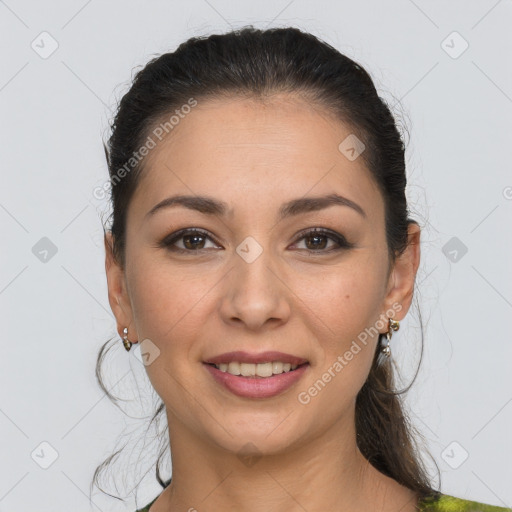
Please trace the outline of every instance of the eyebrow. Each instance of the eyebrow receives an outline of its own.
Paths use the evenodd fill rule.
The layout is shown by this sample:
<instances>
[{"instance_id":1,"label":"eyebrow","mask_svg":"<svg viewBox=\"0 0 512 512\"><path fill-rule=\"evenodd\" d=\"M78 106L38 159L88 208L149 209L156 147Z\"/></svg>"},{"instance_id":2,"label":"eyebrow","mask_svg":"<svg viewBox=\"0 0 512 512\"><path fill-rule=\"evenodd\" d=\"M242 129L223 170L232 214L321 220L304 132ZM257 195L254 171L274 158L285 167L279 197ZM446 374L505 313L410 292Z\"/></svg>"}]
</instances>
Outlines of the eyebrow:
<instances>
[{"instance_id":1,"label":"eyebrow","mask_svg":"<svg viewBox=\"0 0 512 512\"><path fill-rule=\"evenodd\" d=\"M367 216L365 212L356 202L337 194L328 194L330 195L315 197L304 197L288 201L281 206L278 213L279 220L304 213L321 210L334 205L345 206L353 209L366 219ZM147 212L145 218L151 217L157 212L167 208L179 206L194 210L206 215L213 215L223 217L233 214L233 210L229 208L227 203L207 196L177 195L164 199Z\"/></svg>"}]
</instances>

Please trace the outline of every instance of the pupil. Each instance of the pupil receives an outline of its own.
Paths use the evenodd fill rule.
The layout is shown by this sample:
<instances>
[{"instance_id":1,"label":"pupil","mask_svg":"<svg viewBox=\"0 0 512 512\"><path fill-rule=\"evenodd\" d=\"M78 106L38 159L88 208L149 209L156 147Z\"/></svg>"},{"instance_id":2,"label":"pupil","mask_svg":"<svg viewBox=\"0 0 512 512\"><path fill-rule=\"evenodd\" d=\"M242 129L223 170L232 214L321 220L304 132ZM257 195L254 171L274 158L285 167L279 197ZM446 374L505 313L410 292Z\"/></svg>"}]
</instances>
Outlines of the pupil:
<instances>
[{"instance_id":1,"label":"pupil","mask_svg":"<svg viewBox=\"0 0 512 512\"><path fill-rule=\"evenodd\" d=\"M197 239L201 239L204 237L201 235L186 235L184 238L184 245L188 248L196 249L197 247L197 245L193 246L195 245L190 246L189 242L191 238L192 239L197 241Z\"/></svg>"},{"instance_id":2,"label":"pupil","mask_svg":"<svg viewBox=\"0 0 512 512\"><path fill-rule=\"evenodd\" d=\"M325 246L325 241L326 237L323 235L316 235L308 237L308 240L315 239L324 239L324 243L319 246L318 244L314 245L313 244L313 248L324 248Z\"/></svg>"}]
</instances>

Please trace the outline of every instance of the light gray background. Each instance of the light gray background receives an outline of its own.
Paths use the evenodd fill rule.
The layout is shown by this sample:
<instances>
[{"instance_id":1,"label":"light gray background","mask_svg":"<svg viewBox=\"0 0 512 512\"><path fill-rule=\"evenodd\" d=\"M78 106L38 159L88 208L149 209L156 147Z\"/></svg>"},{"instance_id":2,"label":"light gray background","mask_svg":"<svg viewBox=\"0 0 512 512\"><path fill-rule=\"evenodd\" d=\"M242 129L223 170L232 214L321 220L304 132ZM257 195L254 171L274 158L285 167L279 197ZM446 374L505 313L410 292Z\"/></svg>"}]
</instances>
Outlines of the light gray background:
<instances>
[{"instance_id":1,"label":"light gray background","mask_svg":"<svg viewBox=\"0 0 512 512\"><path fill-rule=\"evenodd\" d=\"M126 506L97 492L90 504L87 495L94 467L114 450L120 432L134 432L129 449L144 450L146 463L151 463L153 448L134 444L146 423L128 419L104 397L94 378L96 350L117 331L107 298L101 220L108 212L107 205L91 193L108 178L100 137L106 137L111 111L129 83L133 69L191 36L223 31L251 23L258 27L293 25L311 31L367 67L382 94L394 107L400 123L407 126L408 195L414 214L423 226L422 261L418 278L422 313L426 325L425 352L421 372L407 399L415 424L425 435L427 446L441 469L443 492L503 506L512 506L512 403L511 358L512 273L511 269L512 229L511 117L512 113L512 1L352 1L260 0L252 3L224 0L158 1L30 1L0 0L0 67L1 153L0 219L2 232L0 283L3 353L0 363L0 511L134 510L134 499ZM138 379L141 397L149 393L143 367L132 353L126 354L119 339L118 349L109 361L114 391L135 400L128 408L137 415L138 390L130 385ZM408 380L418 360L418 317L412 310L393 339L393 354ZM142 506L160 491L151 470L140 490L137 506ZM43 237L50 239L58 251L45 262L36 256ZM51 462L52 449L41 442L49 443L59 456L46 470L38 465ZM59 48L45 59L39 54L50 49L54 38Z\"/></svg>"}]
</instances>

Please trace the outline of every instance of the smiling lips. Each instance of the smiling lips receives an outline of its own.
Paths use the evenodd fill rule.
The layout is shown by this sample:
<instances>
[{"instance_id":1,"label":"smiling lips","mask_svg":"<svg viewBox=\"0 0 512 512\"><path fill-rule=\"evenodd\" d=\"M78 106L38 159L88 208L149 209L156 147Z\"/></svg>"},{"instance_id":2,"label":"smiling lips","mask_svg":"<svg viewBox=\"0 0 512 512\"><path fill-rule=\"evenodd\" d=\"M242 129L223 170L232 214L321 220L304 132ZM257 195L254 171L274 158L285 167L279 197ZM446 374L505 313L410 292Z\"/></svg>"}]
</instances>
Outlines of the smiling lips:
<instances>
[{"instance_id":1,"label":"smiling lips","mask_svg":"<svg viewBox=\"0 0 512 512\"><path fill-rule=\"evenodd\" d=\"M276 351L271 351L254 354L241 351L235 351L208 358L203 364L216 381L238 396L252 398L268 398L281 393L287 389L302 376L310 365L306 359Z\"/></svg>"},{"instance_id":2,"label":"smiling lips","mask_svg":"<svg viewBox=\"0 0 512 512\"><path fill-rule=\"evenodd\" d=\"M204 362L208 364L215 364L236 362L241 363L250 363L254 364L263 363L271 363L275 361L283 363L288 363L292 365L301 365L308 362L306 359L280 352L274 351L270 351L252 354L244 351L236 351L232 352L226 353L205 360Z\"/></svg>"}]
</instances>

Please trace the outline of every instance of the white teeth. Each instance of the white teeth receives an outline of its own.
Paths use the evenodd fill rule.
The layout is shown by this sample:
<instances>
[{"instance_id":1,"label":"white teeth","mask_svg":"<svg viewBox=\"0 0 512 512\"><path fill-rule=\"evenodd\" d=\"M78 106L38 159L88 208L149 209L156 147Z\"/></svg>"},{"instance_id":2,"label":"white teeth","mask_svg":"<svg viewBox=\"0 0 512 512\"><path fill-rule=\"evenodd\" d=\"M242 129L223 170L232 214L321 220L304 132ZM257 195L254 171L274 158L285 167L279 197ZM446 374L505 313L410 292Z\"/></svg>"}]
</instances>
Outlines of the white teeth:
<instances>
[{"instance_id":1,"label":"white teeth","mask_svg":"<svg viewBox=\"0 0 512 512\"><path fill-rule=\"evenodd\" d=\"M240 375L240 364L237 362L230 362L228 366L227 364L227 371L231 374L236 375ZM226 369L224 369L220 368L223 370L221 371L226 371ZM222 367L223 365L220 366Z\"/></svg>"},{"instance_id":2,"label":"white teeth","mask_svg":"<svg viewBox=\"0 0 512 512\"><path fill-rule=\"evenodd\" d=\"M296 369L298 365L293 365L289 363L284 363L277 361L273 362L261 363L256 364L233 362L216 364L215 367L221 371L229 373L233 375L241 375L245 377L262 377L262 378L291 371Z\"/></svg>"}]
</instances>

